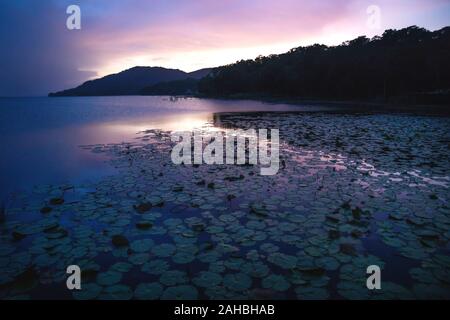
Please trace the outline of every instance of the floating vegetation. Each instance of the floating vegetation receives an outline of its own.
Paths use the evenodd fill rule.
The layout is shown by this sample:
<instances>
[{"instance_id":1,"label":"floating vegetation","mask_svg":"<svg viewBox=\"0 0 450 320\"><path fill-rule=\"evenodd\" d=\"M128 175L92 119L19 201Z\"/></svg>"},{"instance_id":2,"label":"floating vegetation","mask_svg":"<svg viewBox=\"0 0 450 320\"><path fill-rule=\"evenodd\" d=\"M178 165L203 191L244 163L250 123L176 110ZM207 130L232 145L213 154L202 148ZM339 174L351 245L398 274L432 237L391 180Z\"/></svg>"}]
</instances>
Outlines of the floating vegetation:
<instances>
[{"instance_id":1,"label":"floating vegetation","mask_svg":"<svg viewBox=\"0 0 450 320\"><path fill-rule=\"evenodd\" d=\"M176 249L175 245L164 243L163 244L157 245L152 248L151 251L155 256L162 257L167 257L172 256Z\"/></svg>"},{"instance_id":2,"label":"floating vegetation","mask_svg":"<svg viewBox=\"0 0 450 320\"><path fill-rule=\"evenodd\" d=\"M163 273L160 278L160 282L165 285L167 286L171 286L179 284L187 283L189 280L187 275L184 271L174 270L170 270Z\"/></svg>"},{"instance_id":3,"label":"floating vegetation","mask_svg":"<svg viewBox=\"0 0 450 320\"><path fill-rule=\"evenodd\" d=\"M169 287L163 292L161 299L166 300L193 300L198 298L198 290L194 287L190 285L179 285L181 286Z\"/></svg>"},{"instance_id":4,"label":"floating vegetation","mask_svg":"<svg viewBox=\"0 0 450 320\"><path fill-rule=\"evenodd\" d=\"M107 287L101 293L99 298L102 300L128 300L132 298L133 296L133 292L129 286L120 284L115 285Z\"/></svg>"},{"instance_id":5,"label":"floating vegetation","mask_svg":"<svg viewBox=\"0 0 450 320\"><path fill-rule=\"evenodd\" d=\"M100 294L102 290L102 287L94 283L90 283L86 284L83 284L82 289L80 290L75 290L73 293L73 297L78 300L92 300L97 298Z\"/></svg>"},{"instance_id":6,"label":"floating vegetation","mask_svg":"<svg viewBox=\"0 0 450 320\"><path fill-rule=\"evenodd\" d=\"M272 289L276 291L285 291L292 285L281 275L272 274L262 280L262 284L263 288L268 288Z\"/></svg>"},{"instance_id":7,"label":"floating vegetation","mask_svg":"<svg viewBox=\"0 0 450 320\"><path fill-rule=\"evenodd\" d=\"M241 291L246 290L250 288L252 283L252 279L247 275L243 273L232 273L230 274L226 274L223 280L224 286L230 290L235 291Z\"/></svg>"},{"instance_id":8,"label":"floating vegetation","mask_svg":"<svg viewBox=\"0 0 450 320\"><path fill-rule=\"evenodd\" d=\"M144 239L140 240L136 240L132 242L130 248L135 252L147 252L152 248L154 244L153 240L149 239Z\"/></svg>"},{"instance_id":9,"label":"floating vegetation","mask_svg":"<svg viewBox=\"0 0 450 320\"><path fill-rule=\"evenodd\" d=\"M119 283L122 277L122 273L115 271L106 271L108 272L100 273L97 277L97 283L100 285L104 286L108 286L113 285Z\"/></svg>"},{"instance_id":10,"label":"floating vegetation","mask_svg":"<svg viewBox=\"0 0 450 320\"><path fill-rule=\"evenodd\" d=\"M222 131L231 128L280 128L280 170L276 176L260 176L257 166L239 165L173 166L170 157L172 143L168 132L149 130L133 142L85 147L96 153L108 153L119 173L92 185L74 186L38 186L29 194L14 200L8 210L2 210L0 225L0 299L34 298L44 291L55 298L80 299L248 299L274 297L293 299L450 299L450 224L448 144L450 132L449 119L406 115L390 115L303 113L270 113L238 114L216 115ZM51 288L65 286L67 265L78 264L82 271L82 288L62 296ZM378 265L382 271L382 290L366 290L367 270L368 265Z\"/></svg>"},{"instance_id":11,"label":"floating vegetation","mask_svg":"<svg viewBox=\"0 0 450 320\"><path fill-rule=\"evenodd\" d=\"M136 288L134 293L134 297L137 299L142 300L155 300L160 298L163 291L163 287L161 284L157 283L140 283Z\"/></svg>"},{"instance_id":12,"label":"floating vegetation","mask_svg":"<svg viewBox=\"0 0 450 320\"><path fill-rule=\"evenodd\" d=\"M196 286L201 287L217 286L218 285L222 282L222 278L219 274L211 272L206 271L202 271L198 276L192 279L193 282Z\"/></svg>"}]
</instances>

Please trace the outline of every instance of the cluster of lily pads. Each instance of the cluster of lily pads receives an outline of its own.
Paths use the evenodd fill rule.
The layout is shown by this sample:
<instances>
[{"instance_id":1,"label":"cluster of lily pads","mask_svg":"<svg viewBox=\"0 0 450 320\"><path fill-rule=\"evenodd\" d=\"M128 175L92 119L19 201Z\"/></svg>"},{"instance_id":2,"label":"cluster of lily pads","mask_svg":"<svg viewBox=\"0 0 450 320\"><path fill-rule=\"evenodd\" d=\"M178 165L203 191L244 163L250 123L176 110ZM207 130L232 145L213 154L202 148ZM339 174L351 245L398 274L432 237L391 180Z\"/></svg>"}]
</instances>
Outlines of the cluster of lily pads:
<instances>
[{"instance_id":1,"label":"cluster of lily pads","mask_svg":"<svg viewBox=\"0 0 450 320\"><path fill-rule=\"evenodd\" d=\"M173 165L170 156L172 145L169 132L150 130L140 133L136 141L117 144L83 146L89 151L108 154L119 173L91 185L37 186L32 193L17 196L0 226L0 299L50 298L101 299L403 299L450 298L450 250L449 161L450 123L449 119L403 115L364 115L313 113L269 113L216 115L215 122L201 129L207 134L211 126L224 130L228 128L280 128L280 171L275 176L261 176L256 165ZM82 290L69 291L66 287L66 267L75 264L82 269ZM376 264L382 269L382 290L367 290L366 267Z\"/></svg>"}]
</instances>

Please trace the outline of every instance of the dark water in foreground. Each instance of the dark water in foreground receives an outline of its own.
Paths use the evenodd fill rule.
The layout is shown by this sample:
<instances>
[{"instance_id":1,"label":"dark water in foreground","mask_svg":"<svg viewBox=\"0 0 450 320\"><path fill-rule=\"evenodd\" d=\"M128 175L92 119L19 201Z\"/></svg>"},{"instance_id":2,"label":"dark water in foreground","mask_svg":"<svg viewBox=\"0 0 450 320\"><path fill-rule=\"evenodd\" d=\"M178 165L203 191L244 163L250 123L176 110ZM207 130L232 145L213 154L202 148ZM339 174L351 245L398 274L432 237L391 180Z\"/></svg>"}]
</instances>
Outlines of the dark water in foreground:
<instances>
[{"instance_id":1,"label":"dark water in foreground","mask_svg":"<svg viewBox=\"0 0 450 320\"><path fill-rule=\"evenodd\" d=\"M450 243L449 164L450 119L400 114L331 113L312 108L264 104L250 101L186 100L171 101L167 98L121 97L28 100L9 100L9 106L22 104L23 117L2 105L2 125L9 126L1 143L11 146L2 161L2 193L26 186L28 191L14 193L8 200L7 214L0 226L0 297L18 299L41 298L110 299L266 299L407 299L450 298ZM170 160L171 144L168 131L198 128L206 135L212 131L233 128L276 128L280 130L280 170L275 176L260 176L258 166L215 165L176 166ZM82 291L71 292L65 286L65 267L76 263L83 271ZM366 288L366 267L377 264L382 270L382 290L370 291ZM47 112L47 118L31 107L31 101ZM274 110L287 112L244 112Z\"/></svg>"}]
</instances>

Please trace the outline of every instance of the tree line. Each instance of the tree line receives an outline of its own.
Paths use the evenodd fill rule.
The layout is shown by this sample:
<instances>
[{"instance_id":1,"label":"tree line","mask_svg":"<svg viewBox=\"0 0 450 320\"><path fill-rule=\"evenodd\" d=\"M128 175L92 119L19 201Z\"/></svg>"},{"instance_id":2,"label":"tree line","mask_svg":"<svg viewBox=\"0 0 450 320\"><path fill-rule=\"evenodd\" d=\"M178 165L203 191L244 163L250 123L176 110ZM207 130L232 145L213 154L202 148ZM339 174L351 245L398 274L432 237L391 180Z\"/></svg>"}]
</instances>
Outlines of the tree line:
<instances>
[{"instance_id":1,"label":"tree line","mask_svg":"<svg viewBox=\"0 0 450 320\"><path fill-rule=\"evenodd\" d=\"M265 56L260 56L253 60L242 60L232 64L213 69L210 74L199 81L198 86L199 93L208 96L262 95L298 97L308 99L347 100L366 100L384 102L439 103L449 103L450 81L450 26L433 32L415 26L398 30L386 30L382 35L370 39L362 36L337 46L316 45L295 48L284 54Z\"/></svg>"}]
</instances>

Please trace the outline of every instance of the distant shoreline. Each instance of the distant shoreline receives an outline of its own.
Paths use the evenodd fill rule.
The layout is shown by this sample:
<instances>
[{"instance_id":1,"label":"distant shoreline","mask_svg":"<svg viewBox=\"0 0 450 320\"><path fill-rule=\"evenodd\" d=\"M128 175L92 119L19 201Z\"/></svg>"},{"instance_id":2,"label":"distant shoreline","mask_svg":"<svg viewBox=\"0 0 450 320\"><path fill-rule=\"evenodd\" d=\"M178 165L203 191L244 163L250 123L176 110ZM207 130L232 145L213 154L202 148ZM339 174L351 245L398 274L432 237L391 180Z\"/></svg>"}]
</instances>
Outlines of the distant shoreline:
<instances>
[{"instance_id":1,"label":"distant shoreline","mask_svg":"<svg viewBox=\"0 0 450 320\"><path fill-rule=\"evenodd\" d=\"M330 100L308 99L297 97L291 97L256 95L243 95L221 96L192 95L191 97L216 99L235 100L252 100L270 103L282 103L296 105L302 105L306 104L310 105L335 107L344 109L347 108L353 111L358 110L368 112L377 112L381 111L386 112L402 112L421 113L443 115L450 115L450 105L440 104L407 104L383 102L348 100Z\"/></svg>"},{"instance_id":2,"label":"distant shoreline","mask_svg":"<svg viewBox=\"0 0 450 320\"><path fill-rule=\"evenodd\" d=\"M383 102L365 101L351 100L331 100L309 99L297 97L278 96L259 94L212 95L194 94L187 95L183 94L178 95L95 95L83 96L51 96L48 98L99 97L122 97L131 96L142 97L149 96L172 97L177 99L190 98L209 99L232 100L251 100L276 104L302 105L325 106L335 107L342 110L368 112L380 112L395 113L402 112L429 115L443 115L450 116L450 105L442 104L414 104Z\"/></svg>"}]
</instances>

